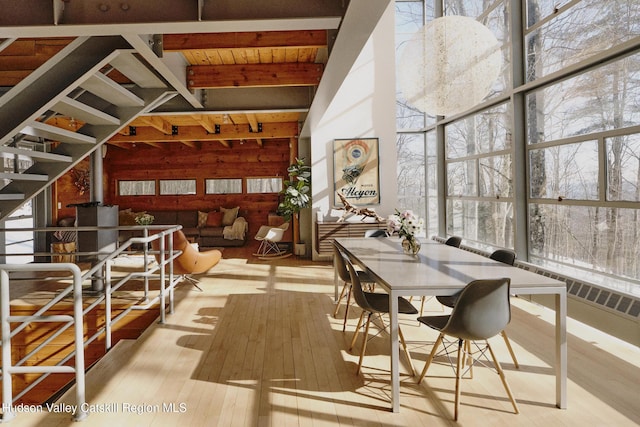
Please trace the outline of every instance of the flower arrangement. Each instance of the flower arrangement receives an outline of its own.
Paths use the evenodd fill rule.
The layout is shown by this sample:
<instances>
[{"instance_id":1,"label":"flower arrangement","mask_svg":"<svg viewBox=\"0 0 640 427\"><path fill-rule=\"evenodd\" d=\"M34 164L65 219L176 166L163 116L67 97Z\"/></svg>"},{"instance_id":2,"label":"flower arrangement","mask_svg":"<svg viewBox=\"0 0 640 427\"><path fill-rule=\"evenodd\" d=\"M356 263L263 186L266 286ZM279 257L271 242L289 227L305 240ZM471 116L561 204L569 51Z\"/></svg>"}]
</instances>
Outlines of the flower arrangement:
<instances>
[{"instance_id":1,"label":"flower arrangement","mask_svg":"<svg viewBox=\"0 0 640 427\"><path fill-rule=\"evenodd\" d=\"M151 225L155 219L154 216L147 213L140 213L142 214L138 214L135 218L135 222L139 225Z\"/></svg>"},{"instance_id":2,"label":"flower arrangement","mask_svg":"<svg viewBox=\"0 0 640 427\"><path fill-rule=\"evenodd\" d=\"M390 235L396 233L403 238L403 249L408 253L416 254L420 249L420 244L414 235L422 231L424 224L424 220L415 214L410 210L406 210L402 212L396 209L396 213L388 217L387 224L387 230Z\"/></svg>"}]
</instances>

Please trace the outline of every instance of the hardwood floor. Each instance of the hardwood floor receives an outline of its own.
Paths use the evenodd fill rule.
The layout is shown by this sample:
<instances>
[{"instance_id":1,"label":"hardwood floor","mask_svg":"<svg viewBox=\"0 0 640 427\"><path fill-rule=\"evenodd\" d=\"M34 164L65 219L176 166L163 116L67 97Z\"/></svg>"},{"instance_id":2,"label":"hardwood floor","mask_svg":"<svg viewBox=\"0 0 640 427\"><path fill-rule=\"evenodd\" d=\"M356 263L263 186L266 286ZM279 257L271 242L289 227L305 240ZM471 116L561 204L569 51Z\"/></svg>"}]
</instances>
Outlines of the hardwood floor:
<instances>
[{"instance_id":1,"label":"hardwood floor","mask_svg":"<svg viewBox=\"0 0 640 427\"><path fill-rule=\"evenodd\" d=\"M388 335L372 327L362 375L355 375L360 340L352 352L347 351L360 310L351 310L347 333L342 332L343 305L337 318L333 318L333 267L327 263L314 263L293 257L269 262L243 258L241 249L225 249L221 263L201 278L202 293L185 283L177 292L176 313L167 316L166 324L153 324L138 340L122 342L87 374L87 402L93 407L84 425L97 426L425 426L452 425L454 381L450 367L440 358L419 386L408 373L406 363L401 369L401 412L389 412ZM507 330L521 367L516 370L500 336L492 340L522 413L515 415L496 372L485 367L474 367L474 378L463 380L459 423L465 426L631 426L640 424L640 349L617 340L574 321L568 321L569 366L568 410L555 409L553 312L519 299L513 299L513 319ZM406 316L399 319L410 348L416 370L420 372L437 334ZM45 406L40 414L18 413L11 426L70 426L71 414L49 412ZM56 403L76 404L72 389ZM426 308L440 314L440 306L432 299Z\"/></svg>"}]
</instances>

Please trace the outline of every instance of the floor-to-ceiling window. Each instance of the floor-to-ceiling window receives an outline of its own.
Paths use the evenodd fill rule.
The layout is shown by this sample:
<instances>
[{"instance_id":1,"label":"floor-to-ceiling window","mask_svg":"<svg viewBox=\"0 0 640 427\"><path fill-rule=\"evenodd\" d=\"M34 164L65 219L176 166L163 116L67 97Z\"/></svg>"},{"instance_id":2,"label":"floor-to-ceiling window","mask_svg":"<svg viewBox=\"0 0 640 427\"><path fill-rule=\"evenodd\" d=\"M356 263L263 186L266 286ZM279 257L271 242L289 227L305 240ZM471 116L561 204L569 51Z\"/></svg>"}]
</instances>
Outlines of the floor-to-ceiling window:
<instances>
[{"instance_id":1,"label":"floor-to-ceiling window","mask_svg":"<svg viewBox=\"0 0 640 427\"><path fill-rule=\"evenodd\" d=\"M397 148L398 160L397 173L399 209L410 209L425 219L425 231L427 236L437 234L438 217L437 204L436 149L435 132L425 132L427 124L431 125L435 124L435 117L427 115L408 104L398 89L397 92L396 112L398 132L396 144ZM396 2L396 51L401 51L409 38L428 20L433 19L434 14L433 1L417 2Z\"/></svg>"},{"instance_id":2,"label":"floor-to-ceiling window","mask_svg":"<svg viewBox=\"0 0 640 427\"><path fill-rule=\"evenodd\" d=\"M427 216L428 235L460 234L467 244L483 248L521 248L519 258L640 296L640 68L640 3L636 0L578 0L559 2L555 0L441 0L396 1L396 35L398 55L413 32L441 14L470 16L489 28L501 45L502 72L481 104L453 117L431 116L411 107L398 90L397 104L398 192L401 203ZM436 174L438 157L445 167ZM524 212L519 223L516 208ZM442 191L436 193L439 178ZM437 212L444 213L445 218L437 218Z\"/></svg>"},{"instance_id":3,"label":"floor-to-ceiling window","mask_svg":"<svg viewBox=\"0 0 640 427\"><path fill-rule=\"evenodd\" d=\"M530 175L529 187L530 261L562 269L570 269L575 274L600 273L589 277L604 285L640 295L640 230L638 226L640 194L640 53L637 40L640 30L640 2L632 0L617 0L606 2L583 0L557 10L551 7L551 1L529 1L526 31L526 82L549 81L526 94L527 149ZM562 79L553 79L554 73L570 72Z\"/></svg>"},{"instance_id":4,"label":"floor-to-ceiling window","mask_svg":"<svg viewBox=\"0 0 640 427\"><path fill-rule=\"evenodd\" d=\"M511 156L512 146L509 109L506 103L499 105L445 125L447 191L446 214L447 234L463 236L468 240L497 247L513 247L513 172Z\"/></svg>"}]
</instances>

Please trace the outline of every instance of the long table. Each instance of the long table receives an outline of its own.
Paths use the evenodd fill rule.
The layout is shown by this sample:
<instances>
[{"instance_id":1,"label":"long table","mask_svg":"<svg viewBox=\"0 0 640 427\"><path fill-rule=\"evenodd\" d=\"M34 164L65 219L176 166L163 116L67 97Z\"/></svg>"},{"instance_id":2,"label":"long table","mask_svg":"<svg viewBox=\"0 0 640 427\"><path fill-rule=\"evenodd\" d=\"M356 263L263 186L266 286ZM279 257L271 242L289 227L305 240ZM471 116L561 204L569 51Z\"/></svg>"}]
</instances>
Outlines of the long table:
<instances>
[{"instance_id":1,"label":"long table","mask_svg":"<svg viewBox=\"0 0 640 427\"><path fill-rule=\"evenodd\" d=\"M555 294L555 348L556 406L564 410L567 404L566 286L564 282L492 260L486 257L461 249L445 245L432 240L421 240L422 248L417 256L403 254L400 240L395 238L340 238L335 240L338 247L357 265L375 278L376 282L389 294L390 322L391 396L392 412L399 412L399 392L400 388L399 371L398 314L398 296L421 296L454 295L472 280L506 277L511 278L511 292L516 295L543 294ZM335 298L338 298L338 281L336 281Z\"/></svg>"}]
</instances>

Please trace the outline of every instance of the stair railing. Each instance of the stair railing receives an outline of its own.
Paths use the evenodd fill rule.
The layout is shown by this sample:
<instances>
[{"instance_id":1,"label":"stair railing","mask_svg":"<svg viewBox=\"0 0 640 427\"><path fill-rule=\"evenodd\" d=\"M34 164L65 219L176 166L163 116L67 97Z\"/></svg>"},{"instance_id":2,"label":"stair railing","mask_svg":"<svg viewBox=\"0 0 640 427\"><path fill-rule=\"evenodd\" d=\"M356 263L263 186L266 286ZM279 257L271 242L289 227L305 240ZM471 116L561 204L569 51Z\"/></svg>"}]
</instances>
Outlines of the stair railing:
<instances>
[{"instance_id":1,"label":"stair railing","mask_svg":"<svg viewBox=\"0 0 640 427\"><path fill-rule=\"evenodd\" d=\"M86 418L84 367L84 347L104 335L106 352L112 347L112 327L133 310L148 310L158 304L160 309L160 323L164 323L168 296L170 313L174 312L174 288L182 278L173 274L173 262L182 252L173 250L173 233L183 227L176 226L115 227L142 230L142 237L132 237L83 273L75 263L66 263L0 264L0 314L2 362L1 366L2 386L2 422L8 422L16 416L14 403L34 388L52 373L75 373L77 406L72 418L77 421ZM28 316L11 316L9 289L12 281L10 273L69 272L73 279L71 285L61 291L33 314ZM62 326L12 366L11 340L32 322L60 322ZM72 326L74 327L74 350L53 366L26 366L27 362L56 338ZM114 293L131 280L140 278L144 280L144 303L131 305L112 318L112 298ZM142 245L144 270L131 272L113 283L112 270L115 258L136 245ZM84 340L84 317L104 301L105 319L104 326ZM96 273L105 278L105 289L101 295L92 295L93 302L83 309L83 283L95 277ZM12 374L41 373L39 377L14 397L12 390ZM46 311L73 294L73 315L45 315ZM160 287L157 295L150 299L149 279L159 278ZM159 251L153 251L148 248L153 240L159 240ZM77 227L73 229L83 231L105 229L105 227ZM36 278L42 281L61 280L64 276ZM75 358L73 366L65 365L71 358ZM151 259L155 254L157 263L151 264ZM150 236L149 229L158 231ZM17 327L11 328L11 323L18 323ZM96 253L80 253L75 254L91 255Z\"/></svg>"}]
</instances>

